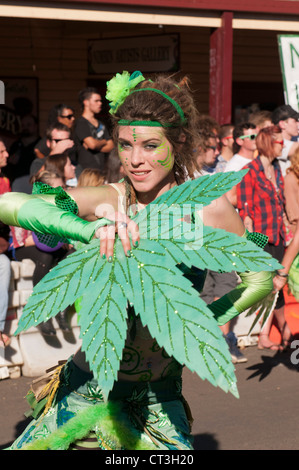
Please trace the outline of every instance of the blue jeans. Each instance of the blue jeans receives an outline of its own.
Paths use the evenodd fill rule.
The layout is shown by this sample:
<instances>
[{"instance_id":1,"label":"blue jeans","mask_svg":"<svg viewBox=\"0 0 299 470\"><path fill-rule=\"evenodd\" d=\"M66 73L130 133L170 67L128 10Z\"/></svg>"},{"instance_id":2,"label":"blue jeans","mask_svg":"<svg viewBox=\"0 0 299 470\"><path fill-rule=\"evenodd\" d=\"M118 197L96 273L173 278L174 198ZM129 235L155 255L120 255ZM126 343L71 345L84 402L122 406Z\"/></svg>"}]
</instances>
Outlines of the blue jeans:
<instances>
[{"instance_id":1,"label":"blue jeans","mask_svg":"<svg viewBox=\"0 0 299 470\"><path fill-rule=\"evenodd\" d=\"M11 266L9 258L4 254L0 254L0 331L3 332L7 313L8 305L8 295L11 273Z\"/></svg>"}]
</instances>

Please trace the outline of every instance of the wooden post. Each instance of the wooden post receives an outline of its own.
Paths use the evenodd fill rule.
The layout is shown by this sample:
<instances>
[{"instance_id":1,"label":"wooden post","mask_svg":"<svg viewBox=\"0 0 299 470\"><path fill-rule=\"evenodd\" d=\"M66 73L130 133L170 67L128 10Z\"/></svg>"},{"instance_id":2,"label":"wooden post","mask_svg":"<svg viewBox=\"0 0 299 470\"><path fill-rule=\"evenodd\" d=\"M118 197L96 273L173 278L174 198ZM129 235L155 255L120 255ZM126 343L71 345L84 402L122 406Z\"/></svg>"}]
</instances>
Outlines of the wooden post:
<instances>
[{"instance_id":1,"label":"wooden post","mask_svg":"<svg viewBox=\"0 0 299 470\"><path fill-rule=\"evenodd\" d=\"M222 15L222 25L211 33L210 40L210 85L209 108L209 114L220 124L230 123L232 118L232 68L233 46L233 33L232 26L233 12L224 12Z\"/></svg>"}]
</instances>

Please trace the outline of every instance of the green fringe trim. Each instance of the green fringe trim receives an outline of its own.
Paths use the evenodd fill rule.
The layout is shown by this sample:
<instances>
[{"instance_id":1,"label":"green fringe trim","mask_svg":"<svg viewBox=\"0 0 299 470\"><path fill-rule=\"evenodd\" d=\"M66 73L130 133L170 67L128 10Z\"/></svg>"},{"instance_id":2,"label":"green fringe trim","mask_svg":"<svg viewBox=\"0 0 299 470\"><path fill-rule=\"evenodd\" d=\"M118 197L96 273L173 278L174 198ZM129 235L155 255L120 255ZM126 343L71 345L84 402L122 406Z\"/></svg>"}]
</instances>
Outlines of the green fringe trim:
<instances>
[{"instance_id":1,"label":"green fringe trim","mask_svg":"<svg viewBox=\"0 0 299 470\"><path fill-rule=\"evenodd\" d=\"M121 409L121 404L114 402L110 402L88 407L79 413L62 426L45 438L41 438L24 446L21 450L67 450L71 444L86 437L92 429L96 429L97 423L106 440L112 442L116 449L139 450L148 450L153 449L157 450L157 447L150 443L142 442L139 437L131 432L127 425L123 425L119 420Z\"/></svg>"}]
</instances>

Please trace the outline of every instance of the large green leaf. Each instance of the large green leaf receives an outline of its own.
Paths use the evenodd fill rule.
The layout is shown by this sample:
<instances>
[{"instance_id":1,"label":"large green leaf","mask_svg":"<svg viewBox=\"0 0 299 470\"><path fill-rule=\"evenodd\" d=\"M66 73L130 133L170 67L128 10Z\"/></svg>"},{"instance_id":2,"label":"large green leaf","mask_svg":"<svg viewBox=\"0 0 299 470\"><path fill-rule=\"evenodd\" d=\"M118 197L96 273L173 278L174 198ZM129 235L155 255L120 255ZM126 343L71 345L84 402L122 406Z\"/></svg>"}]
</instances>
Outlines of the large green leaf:
<instances>
[{"instance_id":1,"label":"large green leaf","mask_svg":"<svg viewBox=\"0 0 299 470\"><path fill-rule=\"evenodd\" d=\"M99 242L96 240L89 245L75 252L62 261L54 268L34 287L33 292L29 298L27 303L23 309L16 334L38 324L47 320L66 308L70 305L85 292L86 286L101 274L105 278L110 267L108 263L104 262L101 258L99 252Z\"/></svg>"},{"instance_id":2,"label":"large green leaf","mask_svg":"<svg viewBox=\"0 0 299 470\"><path fill-rule=\"evenodd\" d=\"M242 170L237 172L217 173L210 175L204 175L196 179L187 181L183 184L175 186L157 198L151 203L146 206L145 211L148 212L152 210L153 206L158 206L163 204L170 207L174 204L187 204L192 205L193 208L198 205L207 205L229 191L234 186L240 182L248 170Z\"/></svg>"},{"instance_id":3,"label":"large green leaf","mask_svg":"<svg viewBox=\"0 0 299 470\"><path fill-rule=\"evenodd\" d=\"M141 240L139 248L133 250L131 258L125 257L120 239L116 238L114 250L114 261L110 263L100 257L98 239L70 255L43 278L35 288L23 311L17 333L47 320L83 296L79 320L83 349L92 370L107 397L117 376L127 332L127 301L131 304L160 346L165 348L166 352L213 384L237 394L233 369L227 345L212 314L177 265L181 263L220 271L273 270L279 267L273 259L247 240L221 230L203 226L191 218L199 204L208 204L239 182L242 176L242 172L203 177L170 190L140 212L135 219L140 228Z\"/></svg>"},{"instance_id":4,"label":"large green leaf","mask_svg":"<svg viewBox=\"0 0 299 470\"><path fill-rule=\"evenodd\" d=\"M157 241L149 240L143 240L140 249L134 250L133 257L127 260L128 270L130 277L128 296L136 312L140 315L142 323L148 327L151 334L164 349L179 362L186 365L191 371L195 371L201 378L209 380L213 385L218 386L237 395L235 375L228 348L220 330L210 310L194 290L190 281L186 279L175 265L169 266L165 259L165 253Z\"/></svg>"},{"instance_id":5,"label":"large green leaf","mask_svg":"<svg viewBox=\"0 0 299 470\"><path fill-rule=\"evenodd\" d=\"M167 207L170 211L175 210L179 207L180 213L186 215L190 215L199 210L224 194L241 181L242 177L246 174L248 170L244 170L237 172L218 173L211 175L205 175L193 180L186 181L185 183L174 187L160 196L148 205L133 218L138 225L141 237L144 238L149 238L149 230L153 233L153 221L157 218L159 213L164 212Z\"/></svg>"},{"instance_id":6,"label":"large green leaf","mask_svg":"<svg viewBox=\"0 0 299 470\"><path fill-rule=\"evenodd\" d=\"M159 243L173 260L177 264L181 262L190 267L192 265L202 269L208 269L220 272L228 272L235 271L239 272L252 271L273 271L281 268L280 263L265 251L252 242L235 234L229 233L224 230L203 226L196 226L192 224L189 229L185 230L183 235L179 239L173 238L171 232L169 239L159 238Z\"/></svg>"},{"instance_id":7,"label":"large green leaf","mask_svg":"<svg viewBox=\"0 0 299 470\"><path fill-rule=\"evenodd\" d=\"M100 278L95 286L94 282L88 286L83 297L82 304L82 314L79 320L81 331L80 335L82 339L82 349L85 353L94 375L98 381L102 389L103 395L107 398L115 380L117 379L117 374L126 338L127 328L127 298L123 287L119 280L121 277L118 272L121 265L119 260L116 257L114 263L108 263L110 271L107 277Z\"/></svg>"}]
</instances>

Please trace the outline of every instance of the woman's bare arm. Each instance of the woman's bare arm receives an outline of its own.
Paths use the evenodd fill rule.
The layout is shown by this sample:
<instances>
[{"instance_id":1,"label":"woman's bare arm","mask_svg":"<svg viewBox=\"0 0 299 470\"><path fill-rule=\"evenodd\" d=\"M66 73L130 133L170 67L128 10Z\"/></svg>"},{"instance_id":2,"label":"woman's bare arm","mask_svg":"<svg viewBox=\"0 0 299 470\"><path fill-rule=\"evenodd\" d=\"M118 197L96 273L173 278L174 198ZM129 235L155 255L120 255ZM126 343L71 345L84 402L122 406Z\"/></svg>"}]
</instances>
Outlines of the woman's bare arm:
<instances>
[{"instance_id":1,"label":"woman's bare arm","mask_svg":"<svg viewBox=\"0 0 299 470\"><path fill-rule=\"evenodd\" d=\"M68 190L68 192L72 198L76 201L79 211L79 216L84 219L90 221L95 221L99 216L100 212L98 209L98 216L95 215L96 210L99 206L103 206L103 210L101 216L106 217L109 213L113 213L120 210L120 205L119 196L116 190L111 186L107 184L103 186L97 187L91 187L73 188Z\"/></svg>"}]
</instances>

